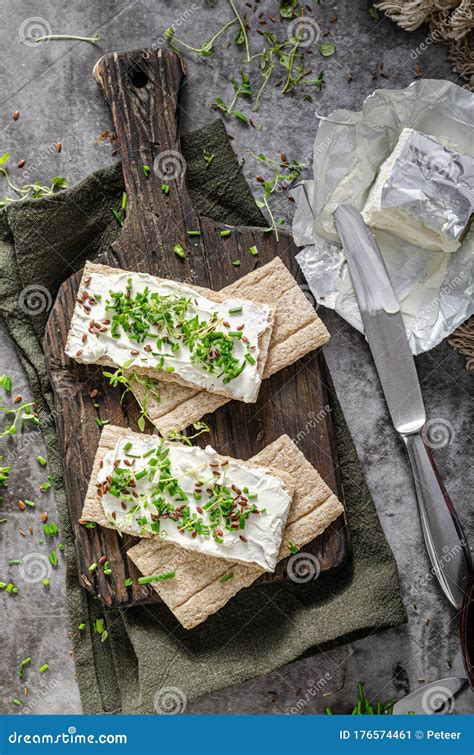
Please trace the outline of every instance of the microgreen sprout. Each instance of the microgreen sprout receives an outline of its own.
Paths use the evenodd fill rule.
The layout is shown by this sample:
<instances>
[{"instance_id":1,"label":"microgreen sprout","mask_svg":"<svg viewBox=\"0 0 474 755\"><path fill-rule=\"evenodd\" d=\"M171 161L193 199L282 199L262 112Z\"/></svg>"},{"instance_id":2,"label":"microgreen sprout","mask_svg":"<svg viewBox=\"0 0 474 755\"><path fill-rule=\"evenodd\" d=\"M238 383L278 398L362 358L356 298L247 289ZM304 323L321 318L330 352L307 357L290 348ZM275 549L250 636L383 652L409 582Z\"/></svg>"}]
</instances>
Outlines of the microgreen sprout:
<instances>
[{"instance_id":1,"label":"microgreen sprout","mask_svg":"<svg viewBox=\"0 0 474 755\"><path fill-rule=\"evenodd\" d=\"M240 69L240 82L233 78L230 80L234 91L234 97L228 106L221 97L216 97L212 106L227 115L234 115L237 119L246 123L250 123L249 117L240 111L235 109L235 105L240 97L251 97L254 93L251 87L249 76Z\"/></svg>"},{"instance_id":2,"label":"microgreen sprout","mask_svg":"<svg viewBox=\"0 0 474 755\"><path fill-rule=\"evenodd\" d=\"M192 424L193 427L196 432L191 435L185 435L176 431L170 431L164 436L167 441L179 442L183 443L187 445L192 445L191 441L196 438L205 433L210 432L211 428L203 421L199 421Z\"/></svg>"},{"instance_id":3,"label":"microgreen sprout","mask_svg":"<svg viewBox=\"0 0 474 755\"><path fill-rule=\"evenodd\" d=\"M393 714L394 699L386 702L377 701L376 703L372 704L365 694L364 689L364 684L361 682L358 683L358 698L356 703L352 710L352 715L388 715ZM333 715L334 713L332 708L328 706L325 710L326 715Z\"/></svg>"},{"instance_id":4,"label":"microgreen sprout","mask_svg":"<svg viewBox=\"0 0 474 755\"><path fill-rule=\"evenodd\" d=\"M6 152L0 158L0 173L6 180L9 189L17 195L17 197L5 196L0 201L0 207L3 207L10 203L14 202L23 201L27 199L36 199L41 197L52 196L59 189L67 187L68 183L67 179L60 176L56 176L52 178L49 186L43 185L39 180L22 186L18 186L12 182L7 168L5 167L10 157L10 153Z\"/></svg>"},{"instance_id":5,"label":"microgreen sprout","mask_svg":"<svg viewBox=\"0 0 474 755\"><path fill-rule=\"evenodd\" d=\"M99 42L100 38L98 32L91 36L73 35L65 33L67 34L50 34L41 36L34 38L33 42L40 43L46 41L68 40L77 41L82 41L90 43L95 45Z\"/></svg>"},{"instance_id":6,"label":"microgreen sprout","mask_svg":"<svg viewBox=\"0 0 474 755\"><path fill-rule=\"evenodd\" d=\"M205 58L212 55L214 43L216 39L232 25L238 22L238 18L233 18L225 24L207 41L199 47L194 47L179 39L175 35L173 27L169 27L165 30L164 35L167 39L170 45L175 51L180 52L180 47L195 53L199 56Z\"/></svg>"},{"instance_id":7,"label":"microgreen sprout","mask_svg":"<svg viewBox=\"0 0 474 755\"><path fill-rule=\"evenodd\" d=\"M300 176L302 171L306 166L300 163L295 160L289 161L283 153L279 162L268 158L264 153L256 154L252 153L252 156L260 162L271 172L272 176L269 180L259 179L264 192L262 198L256 201L257 206L262 209L266 209L271 221L271 228L274 232L278 241L278 230L277 226L282 224L284 221L276 221L271 210L269 203L269 197L275 192L280 189L286 189Z\"/></svg>"},{"instance_id":8,"label":"microgreen sprout","mask_svg":"<svg viewBox=\"0 0 474 755\"><path fill-rule=\"evenodd\" d=\"M209 153L204 147L203 149L203 158L206 164L206 169L208 169L212 163L215 157L214 153Z\"/></svg>"}]
</instances>

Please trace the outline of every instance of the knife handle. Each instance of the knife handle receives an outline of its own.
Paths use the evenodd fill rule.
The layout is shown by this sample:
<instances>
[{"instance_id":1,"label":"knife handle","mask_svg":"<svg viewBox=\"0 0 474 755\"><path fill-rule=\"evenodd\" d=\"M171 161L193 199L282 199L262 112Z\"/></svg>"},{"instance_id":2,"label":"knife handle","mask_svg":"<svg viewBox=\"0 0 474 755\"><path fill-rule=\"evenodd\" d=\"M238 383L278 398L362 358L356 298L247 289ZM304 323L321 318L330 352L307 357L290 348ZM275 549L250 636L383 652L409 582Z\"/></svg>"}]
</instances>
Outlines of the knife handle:
<instances>
[{"instance_id":1,"label":"knife handle","mask_svg":"<svg viewBox=\"0 0 474 755\"><path fill-rule=\"evenodd\" d=\"M417 500L424 537L429 556L436 576L443 590L450 601L455 607L461 609L472 568L471 553L459 520L436 467L430 451L425 444L420 433L401 435L406 446L413 473Z\"/></svg>"}]
</instances>

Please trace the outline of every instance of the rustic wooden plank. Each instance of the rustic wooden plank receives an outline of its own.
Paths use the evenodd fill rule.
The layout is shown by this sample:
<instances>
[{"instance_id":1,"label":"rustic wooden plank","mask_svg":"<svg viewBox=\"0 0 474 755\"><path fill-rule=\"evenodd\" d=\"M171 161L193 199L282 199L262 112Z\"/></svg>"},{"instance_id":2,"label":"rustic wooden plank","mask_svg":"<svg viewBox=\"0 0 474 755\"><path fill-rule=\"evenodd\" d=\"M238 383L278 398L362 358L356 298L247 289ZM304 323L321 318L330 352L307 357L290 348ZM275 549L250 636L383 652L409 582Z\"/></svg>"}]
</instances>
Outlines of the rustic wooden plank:
<instances>
[{"instance_id":1,"label":"rustic wooden plank","mask_svg":"<svg viewBox=\"0 0 474 755\"><path fill-rule=\"evenodd\" d=\"M177 97L184 70L176 54L157 51L106 55L96 66L95 73L111 108L122 159L128 199L127 216L120 238L99 262L219 289L279 255L298 281L303 282L295 260L296 249L289 233L280 232L279 239L257 228L238 227L226 239L219 236L220 223L197 215L187 194L177 127ZM76 274L63 284L49 318L45 339L48 369L55 395L59 439L64 452L65 482L76 541L81 584L110 605L125 605L146 600L160 600L156 593L134 584L129 590L123 586L124 578L138 575L125 553L137 539L97 527L90 530L78 523L100 435L97 417L137 430L137 407L133 400L121 403L119 392L110 388L100 368L80 366L63 354L81 274ZM337 469L331 413L326 410L329 402L323 353L313 353L263 383L256 405L232 401L205 419L212 429L203 442L212 444L219 452L248 459L285 432L293 439L342 502L343 494ZM332 570L347 558L349 551L347 531L342 517L304 549L317 556L323 572ZM171 151L172 176L145 175L142 165L162 165L162 155ZM87 568L104 554L112 564L112 576L106 578L100 569L91 575ZM262 581L285 579L284 561L273 575L263 575ZM178 241L189 253L183 261L171 250ZM201 237L188 238L186 230L201 229ZM165 196L161 187L163 182L170 184L170 193ZM260 252L253 257L248 250L254 244ZM234 259L241 259L240 268L232 265ZM90 396L92 389L99 392L93 400Z\"/></svg>"}]
</instances>

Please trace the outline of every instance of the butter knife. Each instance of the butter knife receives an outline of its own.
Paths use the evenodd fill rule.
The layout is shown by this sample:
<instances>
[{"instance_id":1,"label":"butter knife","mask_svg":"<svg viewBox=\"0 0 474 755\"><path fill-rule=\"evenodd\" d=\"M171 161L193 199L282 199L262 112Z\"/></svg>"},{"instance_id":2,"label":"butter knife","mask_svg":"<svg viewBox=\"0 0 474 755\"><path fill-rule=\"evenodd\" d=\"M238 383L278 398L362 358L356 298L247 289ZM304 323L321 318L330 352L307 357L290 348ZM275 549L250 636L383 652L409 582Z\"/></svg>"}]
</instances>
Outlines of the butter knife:
<instances>
[{"instance_id":1,"label":"butter knife","mask_svg":"<svg viewBox=\"0 0 474 755\"><path fill-rule=\"evenodd\" d=\"M464 677L450 677L426 684L396 702L393 707L393 715L414 713L420 715L441 714L452 713L454 709L455 698L463 691L469 687L468 680Z\"/></svg>"},{"instance_id":2,"label":"butter knife","mask_svg":"<svg viewBox=\"0 0 474 755\"><path fill-rule=\"evenodd\" d=\"M393 424L405 444L411 466L423 534L434 572L445 594L455 607L461 608L472 568L471 553L458 518L433 461L430 450L424 443L421 432L426 422L426 416L414 360L408 344L399 306L380 252L374 238L359 212L352 205L343 203L335 211L335 221L345 252L368 343L377 369Z\"/></svg>"}]
</instances>

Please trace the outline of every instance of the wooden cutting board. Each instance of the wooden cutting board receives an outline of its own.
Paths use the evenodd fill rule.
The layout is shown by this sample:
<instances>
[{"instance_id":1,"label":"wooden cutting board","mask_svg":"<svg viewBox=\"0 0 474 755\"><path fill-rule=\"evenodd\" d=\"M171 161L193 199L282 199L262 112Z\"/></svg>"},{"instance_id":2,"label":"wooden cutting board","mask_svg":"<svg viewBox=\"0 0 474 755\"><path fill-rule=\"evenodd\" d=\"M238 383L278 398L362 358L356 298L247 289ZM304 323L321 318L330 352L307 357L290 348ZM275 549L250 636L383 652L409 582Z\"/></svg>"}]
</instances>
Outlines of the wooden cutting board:
<instances>
[{"instance_id":1,"label":"wooden cutting board","mask_svg":"<svg viewBox=\"0 0 474 755\"><path fill-rule=\"evenodd\" d=\"M107 55L97 63L94 73L110 106L122 161L127 198L126 218L120 237L98 261L109 265L188 282L218 290L278 255L300 283L303 279L294 258L297 251L290 234L280 231L279 240L258 228L238 227L225 240L217 233L223 226L196 213L186 189L183 157L180 150L177 119L178 93L185 73L181 59L173 52L149 50ZM65 356L64 349L80 280L80 272L67 280L61 287L48 322L45 339L47 365L55 396L58 437L64 456L64 479L76 544L81 584L109 605L122 606L141 601L161 601L155 591L136 584L137 570L127 559L126 552L138 539L99 527L88 529L78 523L99 439L98 414L112 423L137 430L138 409L133 399L122 403L119 390L110 388L99 367L81 365ZM263 382L256 405L232 401L204 420L212 427L204 439L220 452L247 460L283 433L299 439L299 447L343 503L344 499L334 447L334 431L326 387L327 375L323 354L313 353ZM340 518L303 550L317 556L322 572L333 570L347 558L350 548L344 517ZM105 555L111 564L112 576L106 577L100 569L91 575L87 568ZM273 575L263 575L262 580L281 580L287 578L283 561ZM172 249L177 242L189 252L184 260L177 257ZM186 231L200 229L202 236L192 238L192 246ZM97 411L89 391L99 390ZM252 244L259 249L258 259L247 253ZM156 172L146 176L142 165L155 166ZM123 583L129 575L135 582L129 591ZM168 196L162 192L163 181L171 187ZM239 269L231 265L234 259L242 260Z\"/></svg>"}]
</instances>

